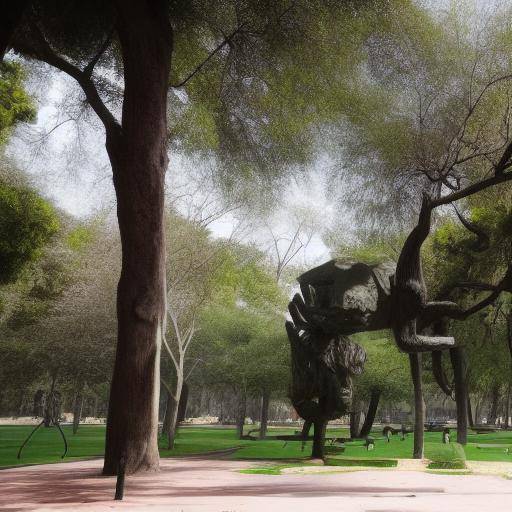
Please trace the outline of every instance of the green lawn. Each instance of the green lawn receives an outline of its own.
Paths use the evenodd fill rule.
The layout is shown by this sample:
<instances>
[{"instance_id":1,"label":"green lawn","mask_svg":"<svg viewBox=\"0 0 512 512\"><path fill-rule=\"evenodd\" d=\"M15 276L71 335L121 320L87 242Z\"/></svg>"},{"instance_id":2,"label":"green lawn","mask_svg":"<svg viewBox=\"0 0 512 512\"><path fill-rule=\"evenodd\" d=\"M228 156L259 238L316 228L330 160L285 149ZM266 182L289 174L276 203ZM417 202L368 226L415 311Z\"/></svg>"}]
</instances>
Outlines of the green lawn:
<instances>
[{"instance_id":1,"label":"green lawn","mask_svg":"<svg viewBox=\"0 0 512 512\"><path fill-rule=\"evenodd\" d=\"M309 457L312 443L307 442L303 452L300 442L266 441L258 441L236 440L234 428L185 427L179 430L175 449L171 451L165 449L165 442L161 440L161 456L166 457L201 453L235 447L241 448L230 457L237 459L305 459ZM33 427L21 426L0 426L0 467L23 464L58 462L63 450L63 443L56 428L39 429L25 448L20 461L16 459L18 448ZM375 432L375 449L367 452L363 441L348 444L342 456L348 459L394 459L411 457L413 436L409 434L404 442L397 436L393 436L390 444L380 437L380 432ZM471 434L465 452L468 460L512 461L512 454L506 454L502 445L512 446L512 431L483 434ZM102 456L103 452L105 426L81 426L77 434L73 435L70 427L64 426L69 445L68 455L65 460L98 456ZM425 435L425 454L427 458L435 459L448 448L441 444L441 433L427 433ZM348 437L348 431L340 429L329 430L327 435ZM293 433L293 429L271 429L269 434ZM481 447L487 444L492 446L486 449Z\"/></svg>"}]
</instances>

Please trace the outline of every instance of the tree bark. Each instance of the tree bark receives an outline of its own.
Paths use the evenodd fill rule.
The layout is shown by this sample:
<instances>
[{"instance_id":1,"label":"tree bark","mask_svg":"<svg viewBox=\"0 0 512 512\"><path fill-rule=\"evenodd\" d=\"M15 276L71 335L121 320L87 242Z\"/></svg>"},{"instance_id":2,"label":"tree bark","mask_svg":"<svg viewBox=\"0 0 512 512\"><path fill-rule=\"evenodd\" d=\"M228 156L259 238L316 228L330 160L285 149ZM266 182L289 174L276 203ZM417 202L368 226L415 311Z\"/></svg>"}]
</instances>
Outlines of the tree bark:
<instances>
[{"instance_id":1,"label":"tree bark","mask_svg":"<svg viewBox=\"0 0 512 512\"><path fill-rule=\"evenodd\" d=\"M166 406L162 426L162 436L167 437L169 432L171 420L172 409L174 401L173 397L172 397L171 393L167 392Z\"/></svg>"},{"instance_id":2,"label":"tree bark","mask_svg":"<svg viewBox=\"0 0 512 512\"><path fill-rule=\"evenodd\" d=\"M124 64L124 95L121 130L107 129L107 150L112 164L122 248L122 267L117 296L118 336L115 366L111 386L103 474L116 475L123 456L127 475L144 470L157 470L159 463L158 443L158 413L160 378L159 369L161 340L165 327L166 304L164 222L164 181L167 164L167 97L172 47L172 34L168 18L168 1L115 0L117 30Z\"/></svg>"},{"instance_id":3,"label":"tree bark","mask_svg":"<svg viewBox=\"0 0 512 512\"><path fill-rule=\"evenodd\" d=\"M381 395L381 391L376 389L372 389L367 413L360 433L360 437L367 437L370 433L374 422L380 399Z\"/></svg>"},{"instance_id":4,"label":"tree bark","mask_svg":"<svg viewBox=\"0 0 512 512\"><path fill-rule=\"evenodd\" d=\"M268 416L270 400L270 394L266 389L262 394L261 406L260 419L260 424L259 439L265 439L267 432L268 420Z\"/></svg>"},{"instance_id":5,"label":"tree bark","mask_svg":"<svg viewBox=\"0 0 512 512\"><path fill-rule=\"evenodd\" d=\"M176 434L177 423L178 409L179 407L177 402L171 397L170 409L169 414L169 426L167 434L167 448L171 451L174 447L175 440Z\"/></svg>"},{"instance_id":6,"label":"tree bark","mask_svg":"<svg viewBox=\"0 0 512 512\"><path fill-rule=\"evenodd\" d=\"M467 444L468 422L468 402L469 398L467 386L467 367L465 358L465 354L462 348L458 347L450 349L450 357L453 370L455 387L455 395L457 418L457 442L463 445Z\"/></svg>"},{"instance_id":7,"label":"tree bark","mask_svg":"<svg viewBox=\"0 0 512 512\"><path fill-rule=\"evenodd\" d=\"M83 408L83 387L80 387L77 391L75 398L73 410L73 426L72 428L73 434L76 434L78 430Z\"/></svg>"},{"instance_id":8,"label":"tree bark","mask_svg":"<svg viewBox=\"0 0 512 512\"><path fill-rule=\"evenodd\" d=\"M468 392L467 402L468 420L469 427L472 428L474 427L475 422L473 418L473 415L471 401L469 394Z\"/></svg>"},{"instance_id":9,"label":"tree bark","mask_svg":"<svg viewBox=\"0 0 512 512\"><path fill-rule=\"evenodd\" d=\"M491 393L491 401L487 417L487 424L492 424L493 426L496 422L498 414L498 409L500 396L500 392L499 385L495 384L492 388Z\"/></svg>"},{"instance_id":10,"label":"tree bark","mask_svg":"<svg viewBox=\"0 0 512 512\"><path fill-rule=\"evenodd\" d=\"M247 397L245 391L241 395L239 401L237 409L237 416L236 420L237 434L238 439L242 439L245 421L247 401Z\"/></svg>"},{"instance_id":11,"label":"tree bark","mask_svg":"<svg viewBox=\"0 0 512 512\"><path fill-rule=\"evenodd\" d=\"M511 384L509 383L507 391L505 407L505 420L504 429L508 429L510 425L509 423L510 413L510 406L511 388Z\"/></svg>"},{"instance_id":12,"label":"tree bark","mask_svg":"<svg viewBox=\"0 0 512 512\"><path fill-rule=\"evenodd\" d=\"M177 423L180 423L184 421L186 417L187 409L189 394L189 388L188 384L184 381L182 388L182 390L179 402L178 410Z\"/></svg>"},{"instance_id":13,"label":"tree bark","mask_svg":"<svg viewBox=\"0 0 512 512\"><path fill-rule=\"evenodd\" d=\"M323 459L324 457L325 433L326 433L327 421L321 419L314 422L314 437L312 451L312 458L317 459Z\"/></svg>"},{"instance_id":14,"label":"tree bark","mask_svg":"<svg viewBox=\"0 0 512 512\"><path fill-rule=\"evenodd\" d=\"M422 381L421 354L419 353L413 353L409 354L411 373L414 389L414 406L415 411L414 434L414 438L413 459L423 459L424 455L424 433L425 411L425 403L423 398Z\"/></svg>"},{"instance_id":15,"label":"tree bark","mask_svg":"<svg viewBox=\"0 0 512 512\"><path fill-rule=\"evenodd\" d=\"M362 424L362 417L361 404L357 403L353 411L350 412L350 434L351 438L356 439L354 438L359 438L361 434L360 435Z\"/></svg>"}]
</instances>

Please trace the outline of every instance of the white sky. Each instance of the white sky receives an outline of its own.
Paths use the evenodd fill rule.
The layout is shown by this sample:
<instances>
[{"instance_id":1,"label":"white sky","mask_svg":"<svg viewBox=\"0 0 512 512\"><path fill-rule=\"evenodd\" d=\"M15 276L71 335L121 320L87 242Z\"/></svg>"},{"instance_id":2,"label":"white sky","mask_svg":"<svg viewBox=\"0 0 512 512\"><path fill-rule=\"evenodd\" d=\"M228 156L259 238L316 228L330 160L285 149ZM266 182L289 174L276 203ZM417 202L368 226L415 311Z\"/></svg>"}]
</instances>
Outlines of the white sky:
<instances>
[{"instance_id":1,"label":"white sky","mask_svg":"<svg viewBox=\"0 0 512 512\"><path fill-rule=\"evenodd\" d=\"M115 199L110 166L104 145L104 130L91 114L90 123L66 121L69 117L67 104L76 105L76 101L68 96L79 91L73 81L60 73L52 72L45 76L45 90L40 90L40 79L29 83L29 89L38 99L38 114L35 124L19 126L10 142L6 154L17 166L31 176L35 185L60 208L77 217L89 217L99 211L115 210ZM309 180L308 184L292 183L283 202L291 206L304 206L318 210L324 221L333 216L333 210L327 199L321 181ZM312 239L304 253L300 255L302 263L309 264L329 259L329 253L318 232ZM227 215L209 226L215 236L230 236L236 223L233 215ZM288 212L280 210L272 219L272 228L282 235L294 228L288 221ZM168 182L177 178L181 183L186 173L180 158L172 155L168 171ZM256 242L263 249L269 241L253 232L248 236L247 241Z\"/></svg>"},{"instance_id":2,"label":"white sky","mask_svg":"<svg viewBox=\"0 0 512 512\"><path fill-rule=\"evenodd\" d=\"M77 138L76 126L72 121L57 126L68 117L65 112L75 108L78 89L72 80L61 73L52 72L44 78L45 86L42 90L40 76L29 86L38 98L38 115L36 124L23 126L18 129L7 150L7 154L18 166L32 176L36 185L62 209L77 217L87 217L100 210L115 209L115 201L110 167L104 146L104 135L102 127L90 116L91 124L79 123L82 128ZM307 183L291 184L291 194L282 200L290 206L305 205L318 211L319 219L326 225L334 221L334 208L327 198L321 179L312 179ZM330 257L318 231L312 240L305 254L306 262L316 263ZM210 225L215 236L227 236L232 232L234 220L232 216L228 216ZM272 220L272 227L280 234L292 229L289 211L282 211ZM476 10L488 8L492 5L510 5L512 0L475 0ZM179 158L172 158L167 176L171 177L185 174ZM451 3L447 0L425 0L426 4L435 11L446 7ZM42 142L41 137L52 130L51 134ZM342 230L343 222L339 219L335 219ZM68 99L71 90L76 95ZM345 229L350 229L349 223L345 222ZM86 152L82 153L79 147L86 148ZM257 234L252 240L258 242ZM82 144L75 146L76 140Z\"/></svg>"}]
</instances>

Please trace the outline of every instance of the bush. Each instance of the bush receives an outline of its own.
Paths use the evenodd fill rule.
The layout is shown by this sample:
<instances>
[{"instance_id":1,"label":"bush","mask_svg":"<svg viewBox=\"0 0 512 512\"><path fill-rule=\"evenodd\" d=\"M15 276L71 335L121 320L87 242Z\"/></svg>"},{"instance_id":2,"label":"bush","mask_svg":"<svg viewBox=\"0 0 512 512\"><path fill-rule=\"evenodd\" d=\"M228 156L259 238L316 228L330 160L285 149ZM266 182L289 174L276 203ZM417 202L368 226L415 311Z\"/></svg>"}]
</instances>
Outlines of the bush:
<instances>
[{"instance_id":1,"label":"bush","mask_svg":"<svg viewBox=\"0 0 512 512\"><path fill-rule=\"evenodd\" d=\"M447 444L443 444L431 446L427 454L428 457L431 461L428 466L429 469L465 469L466 467L465 461L466 459L463 447L458 443L451 443Z\"/></svg>"}]
</instances>

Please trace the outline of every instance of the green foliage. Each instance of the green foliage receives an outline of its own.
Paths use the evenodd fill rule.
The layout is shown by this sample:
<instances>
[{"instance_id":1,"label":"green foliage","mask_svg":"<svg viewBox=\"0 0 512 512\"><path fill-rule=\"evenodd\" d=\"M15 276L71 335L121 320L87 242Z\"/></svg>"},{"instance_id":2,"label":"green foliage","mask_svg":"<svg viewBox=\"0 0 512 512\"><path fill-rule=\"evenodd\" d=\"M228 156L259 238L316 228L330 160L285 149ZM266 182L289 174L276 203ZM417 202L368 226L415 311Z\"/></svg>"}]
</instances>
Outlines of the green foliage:
<instances>
[{"instance_id":1,"label":"green foliage","mask_svg":"<svg viewBox=\"0 0 512 512\"><path fill-rule=\"evenodd\" d=\"M399 351L391 336L390 332L385 331L374 333L363 333L352 337L353 340L362 345L368 355L363 374L355 378L354 385L355 396L360 400L369 400L372 391L381 393L381 399L386 402L398 403L409 398L412 390L409 368L409 361L407 355Z\"/></svg>"},{"instance_id":2,"label":"green foliage","mask_svg":"<svg viewBox=\"0 0 512 512\"><path fill-rule=\"evenodd\" d=\"M5 143L9 135L11 127L18 122L26 122L34 120L36 114L32 100L27 94L23 88L23 82L25 78L25 73L20 63L14 62L4 61L0 63L0 147Z\"/></svg>"},{"instance_id":3,"label":"green foliage","mask_svg":"<svg viewBox=\"0 0 512 512\"><path fill-rule=\"evenodd\" d=\"M5 283L16 279L24 265L40 256L42 248L58 230L59 224L53 207L35 192L25 187L16 187L0 182L0 266L1 270L0 277L0 283Z\"/></svg>"},{"instance_id":4,"label":"green foliage","mask_svg":"<svg viewBox=\"0 0 512 512\"><path fill-rule=\"evenodd\" d=\"M82 226L78 226L69 232L66 239L68 245L72 250L77 251L82 251L86 249L89 244L93 241L94 237L94 230L89 226L80 225Z\"/></svg>"},{"instance_id":5,"label":"green foliage","mask_svg":"<svg viewBox=\"0 0 512 512\"><path fill-rule=\"evenodd\" d=\"M445 444L441 444L430 447L428 457L431 461L428 466L429 469L465 469L466 467L465 460L466 462L466 456L463 447L458 443L449 443Z\"/></svg>"}]
</instances>

